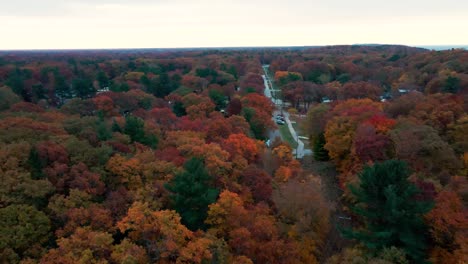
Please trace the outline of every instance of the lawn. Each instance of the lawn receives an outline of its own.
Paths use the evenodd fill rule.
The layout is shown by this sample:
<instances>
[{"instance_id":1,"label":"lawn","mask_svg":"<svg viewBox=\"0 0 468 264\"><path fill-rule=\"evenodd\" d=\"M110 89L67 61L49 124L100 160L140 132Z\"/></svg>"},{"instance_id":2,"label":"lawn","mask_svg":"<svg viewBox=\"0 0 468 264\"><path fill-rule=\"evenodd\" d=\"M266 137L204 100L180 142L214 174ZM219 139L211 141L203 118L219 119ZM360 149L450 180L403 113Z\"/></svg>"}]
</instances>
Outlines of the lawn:
<instances>
[{"instance_id":1,"label":"lawn","mask_svg":"<svg viewBox=\"0 0 468 264\"><path fill-rule=\"evenodd\" d=\"M278 125L279 129L282 139L286 142L294 149L297 147L297 143L293 138L289 130L287 125L286 124L284 125Z\"/></svg>"}]
</instances>

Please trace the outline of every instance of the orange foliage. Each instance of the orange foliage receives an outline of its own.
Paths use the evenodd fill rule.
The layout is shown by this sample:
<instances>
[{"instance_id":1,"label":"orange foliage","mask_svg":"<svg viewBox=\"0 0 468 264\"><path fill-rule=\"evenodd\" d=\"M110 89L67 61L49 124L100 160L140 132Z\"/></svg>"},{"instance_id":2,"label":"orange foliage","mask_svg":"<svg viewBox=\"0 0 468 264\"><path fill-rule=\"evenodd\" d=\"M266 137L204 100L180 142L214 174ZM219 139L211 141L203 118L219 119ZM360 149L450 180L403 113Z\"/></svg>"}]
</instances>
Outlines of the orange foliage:
<instances>
[{"instance_id":1,"label":"orange foliage","mask_svg":"<svg viewBox=\"0 0 468 264\"><path fill-rule=\"evenodd\" d=\"M254 162L258 159L259 153L259 148L256 140L252 139L248 137L244 134L231 134L223 143L224 148L231 154L231 158L232 160L235 156L239 156L244 158L250 163Z\"/></svg>"},{"instance_id":2,"label":"orange foliage","mask_svg":"<svg viewBox=\"0 0 468 264\"><path fill-rule=\"evenodd\" d=\"M158 259L169 260L174 256L178 256L182 248L186 246L189 241L193 236L193 233L180 223L181 217L174 211L167 210L159 211L153 211L144 204L136 202L132 206L128 211L127 215L116 225L122 233L128 232L130 239L135 242L144 243L147 250L152 254L156 254Z\"/></svg>"}]
</instances>

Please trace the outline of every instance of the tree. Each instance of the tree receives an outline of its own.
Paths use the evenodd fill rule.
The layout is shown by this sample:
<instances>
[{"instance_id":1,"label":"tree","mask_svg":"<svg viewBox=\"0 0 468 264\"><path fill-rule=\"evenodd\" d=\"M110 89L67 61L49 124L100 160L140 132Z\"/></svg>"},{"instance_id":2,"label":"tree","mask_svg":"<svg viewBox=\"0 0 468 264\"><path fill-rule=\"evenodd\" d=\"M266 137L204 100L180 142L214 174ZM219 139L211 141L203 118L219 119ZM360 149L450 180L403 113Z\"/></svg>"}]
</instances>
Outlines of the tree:
<instances>
[{"instance_id":1,"label":"tree","mask_svg":"<svg viewBox=\"0 0 468 264\"><path fill-rule=\"evenodd\" d=\"M101 89L109 86L109 79L106 73L102 71L99 71L96 78L99 83L99 85Z\"/></svg>"},{"instance_id":2,"label":"tree","mask_svg":"<svg viewBox=\"0 0 468 264\"><path fill-rule=\"evenodd\" d=\"M330 208L333 206L327 202L321 189L320 181L313 177L311 180L306 180L292 179L285 183L279 185L273 192L273 200L283 225L287 228L288 234L291 238L298 240L301 254L305 258L307 255L313 259L303 263L318 263L315 257L320 255L319 248L325 244L328 233L330 229Z\"/></svg>"},{"instance_id":3,"label":"tree","mask_svg":"<svg viewBox=\"0 0 468 264\"><path fill-rule=\"evenodd\" d=\"M388 133L395 146L395 154L397 158L408 162L415 170L428 172L434 175L440 175L443 171L456 172L461 166L460 162L457 158L452 148L438 135L436 130L429 126L423 125L418 125L410 123L406 123L401 121L401 123L393 130Z\"/></svg>"},{"instance_id":4,"label":"tree","mask_svg":"<svg viewBox=\"0 0 468 264\"><path fill-rule=\"evenodd\" d=\"M242 108L242 104L239 98L233 98L229 103L227 107L226 111L228 115L239 115L241 112Z\"/></svg>"},{"instance_id":5,"label":"tree","mask_svg":"<svg viewBox=\"0 0 468 264\"><path fill-rule=\"evenodd\" d=\"M416 200L415 196L419 191L416 186L408 181L410 174L407 164L401 161L395 160L389 160L366 168L359 175L360 182L358 186L349 186L350 189L356 200L356 205L351 208L353 212L362 217L364 225L362 230L345 230L344 233L347 237L355 239L361 242L370 250L374 252L379 252L385 248L393 246L402 248L411 259L420 263L425 259L426 237L425 239L426 228L423 221L423 215L431 209L431 203Z\"/></svg>"},{"instance_id":6,"label":"tree","mask_svg":"<svg viewBox=\"0 0 468 264\"><path fill-rule=\"evenodd\" d=\"M460 196L454 190L444 190L439 193L436 199L436 204L432 211L425 216L429 223L431 236L435 245L431 252L431 260L437 263L448 263L452 264L461 263L466 259L466 253L468 249L467 226L468 228L468 213Z\"/></svg>"},{"instance_id":7,"label":"tree","mask_svg":"<svg viewBox=\"0 0 468 264\"><path fill-rule=\"evenodd\" d=\"M390 147L391 142L388 136L383 134L378 134L373 126L368 124L360 124L357 129L354 137L353 148L355 154L363 163L371 161L380 161L388 159L388 155Z\"/></svg>"},{"instance_id":8,"label":"tree","mask_svg":"<svg viewBox=\"0 0 468 264\"><path fill-rule=\"evenodd\" d=\"M225 96L218 90L212 89L209 92L209 96L214 103L215 103L216 107L215 109L218 111L225 108L226 106L226 100Z\"/></svg>"},{"instance_id":9,"label":"tree","mask_svg":"<svg viewBox=\"0 0 468 264\"><path fill-rule=\"evenodd\" d=\"M91 80L87 79L75 79L72 84L73 90L76 95L81 98L89 98L95 95L96 91L93 86Z\"/></svg>"},{"instance_id":10,"label":"tree","mask_svg":"<svg viewBox=\"0 0 468 264\"><path fill-rule=\"evenodd\" d=\"M329 105L325 104L319 104L315 106L311 108L310 108L307 114L305 125L305 127L312 141L324 133L325 129L326 121L327 121L326 117L330 110L330 109Z\"/></svg>"},{"instance_id":11,"label":"tree","mask_svg":"<svg viewBox=\"0 0 468 264\"><path fill-rule=\"evenodd\" d=\"M446 80L445 81L445 85L443 89L444 92L451 93L457 93L460 88L460 79L454 76L448 76Z\"/></svg>"},{"instance_id":12,"label":"tree","mask_svg":"<svg viewBox=\"0 0 468 264\"><path fill-rule=\"evenodd\" d=\"M31 206L25 205L11 205L4 208L0 209L0 261L3 262L8 255L18 255L23 256L26 252L29 249L33 250L35 245L39 244L47 240L50 227L50 220L44 213Z\"/></svg>"},{"instance_id":13,"label":"tree","mask_svg":"<svg viewBox=\"0 0 468 264\"><path fill-rule=\"evenodd\" d=\"M0 111L6 110L16 103L20 102L20 98L13 92L12 92L10 88L3 86L5 87L0 87Z\"/></svg>"},{"instance_id":14,"label":"tree","mask_svg":"<svg viewBox=\"0 0 468 264\"><path fill-rule=\"evenodd\" d=\"M174 208L182 216L182 221L190 230L204 229L205 227L204 222L207 216L208 206L216 201L219 191L212 187L212 180L205 168L203 160L196 158L192 158L184 164L185 171L176 175L165 187L172 193L171 198Z\"/></svg>"},{"instance_id":15,"label":"tree","mask_svg":"<svg viewBox=\"0 0 468 264\"><path fill-rule=\"evenodd\" d=\"M271 201L272 187L272 183L271 185L272 180L271 176L267 174L264 170L254 166L249 166L242 174L240 180L241 183L249 188L255 201L255 202L259 202L263 201L267 203Z\"/></svg>"},{"instance_id":16,"label":"tree","mask_svg":"<svg viewBox=\"0 0 468 264\"><path fill-rule=\"evenodd\" d=\"M134 142L138 142L149 146L153 148L157 146L158 142L158 138L153 134L146 135L144 129L145 124L144 120L141 119L137 117L131 116L127 116L125 120L125 125L124 130L125 134L129 135L133 143Z\"/></svg>"},{"instance_id":17,"label":"tree","mask_svg":"<svg viewBox=\"0 0 468 264\"><path fill-rule=\"evenodd\" d=\"M324 133L322 133L313 139L313 155L315 160L320 161L328 161L330 158L327 151L324 146L325 146L326 142L325 138Z\"/></svg>"},{"instance_id":18,"label":"tree","mask_svg":"<svg viewBox=\"0 0 468 264\"><path fill-rule=\"evenodd\" d=\"M151 210L147 205L136 201L129 209L127 214L121 221L117 223L117 226L122 233L127 233L130 240L140 245L145 247L153 261L160 260L169 260L174 259L178 256L180 251L188 242L193 235L192 232L180 223L181 217L174 211L167 210L155 211Z\"/></svg>"},{"instance_id":19,"label":"tree","mask_svg":"<svg viewBox=\"0 0 468 264\"><path fill-rule=\"evenodd\" d=\"M85 228L79 227L74 233L74 234L67 238L62 238L57 241L58 248L49 250L50 251L41 258L41 263L47 264L66 263L64 264L79 263L108 263L107 260L111 254L113 239L111 234L103 232L95 232Z\"/></svg>"}]
</instances>

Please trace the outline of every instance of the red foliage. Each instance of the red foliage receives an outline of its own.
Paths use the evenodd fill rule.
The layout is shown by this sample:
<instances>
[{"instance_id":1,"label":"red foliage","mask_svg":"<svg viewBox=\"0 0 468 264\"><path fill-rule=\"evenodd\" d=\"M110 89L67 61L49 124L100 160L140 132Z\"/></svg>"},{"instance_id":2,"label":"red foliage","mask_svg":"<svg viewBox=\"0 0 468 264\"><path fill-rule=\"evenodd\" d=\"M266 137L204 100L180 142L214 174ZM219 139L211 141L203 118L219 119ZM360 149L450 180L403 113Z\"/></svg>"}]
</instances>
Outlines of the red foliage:
<instances>
[{"instance_id":1,"label":"red foliage","mask_svg":"<svg viewBox=\"0 0 468 264\"><path fill-rule=\"evenodd\" d=\"M260 202L262 201L267 202L271 202L271 197L273 189L272 188L272 177L263 170L257 167L253 166L249 166L242 174L240 180L241 184L247 185L251 191L253 197L256 202Z\"/></svg>"},{"instance_id":2,"label":"red foliage","mask_svg":"<svg viewBox=\"0 0 468 264\"><path fill-rule=\"evenodd\" d=\"M165 161L174 163L177 166L181 166L185 163L185 159L177 148L170 146L161 150L159 149L155 151L155 157L160 160L164 160Z\"/></svg>"},{"instance_id":3,"label":"red foliage","mask_svg":"<svg viewBox=\"0 0 468 264\"><path fill-rule=\"evenodd\" d=\"M40 113L45 112L45 110L43 108L36 104L25 102L20 102L15 104L9 109L13 112L21 112Z\"/></svg>"}]
</instances>

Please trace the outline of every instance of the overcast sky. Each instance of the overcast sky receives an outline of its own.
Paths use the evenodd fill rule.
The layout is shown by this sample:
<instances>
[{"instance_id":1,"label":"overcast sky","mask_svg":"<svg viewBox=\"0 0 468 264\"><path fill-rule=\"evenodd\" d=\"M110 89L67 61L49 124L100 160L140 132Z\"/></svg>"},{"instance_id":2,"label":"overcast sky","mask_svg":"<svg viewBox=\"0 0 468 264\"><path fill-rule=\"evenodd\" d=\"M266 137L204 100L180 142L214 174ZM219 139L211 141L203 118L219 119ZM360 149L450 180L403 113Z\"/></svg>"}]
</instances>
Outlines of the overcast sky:
<instances>
[{"instance_id":1,"label":"overcast sky","mask_svg":"<svg viewBox=\"0 0 468 264\"><path fill-rule=\"evenodd\" d=\"M340 44L375 43L419 45L468 44L468 1L458 0L435 1L431 0L252 0L56 0L0 0L0 49L62 49L85 48L145 48L190 47L287 46L329 45Z\"/></svg>"}]
</instances>

